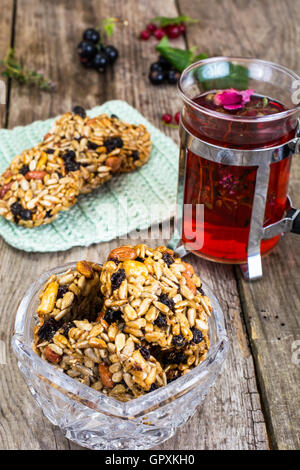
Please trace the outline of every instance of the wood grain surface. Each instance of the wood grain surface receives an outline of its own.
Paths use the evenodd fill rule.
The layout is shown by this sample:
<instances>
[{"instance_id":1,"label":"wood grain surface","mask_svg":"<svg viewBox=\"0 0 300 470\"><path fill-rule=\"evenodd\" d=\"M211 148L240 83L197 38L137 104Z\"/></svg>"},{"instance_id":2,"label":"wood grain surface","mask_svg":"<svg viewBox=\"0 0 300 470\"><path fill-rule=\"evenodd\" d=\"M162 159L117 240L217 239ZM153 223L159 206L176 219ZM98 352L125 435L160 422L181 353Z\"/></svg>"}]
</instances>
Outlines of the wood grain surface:
<instances>
[{"instance_id":1,"label":"wood grain surface","mask_svg":"<svg viewBox=\"0 0 300 470\"><path fill-rule=\"evenodd\" d=\"M178 142L177 130L161 127L160 118L164 111L174 113L180 109L180 101L173 86L153 87L147 79L149 64L156 59L155 40L138 41L138 32L156 15L173 16L183 13L200 19L199 25L191 26L188 31L187 42L189 46L196 45L199 51L214 55L234 54L264 58L284 64L299 72L299 8L293 0L283 2L275 0L247 1L165 0L163 4L159 1L88 0L84 2L77 0L17 0L13 2L5 0L5 13L0 19L0 53L4 56L7 46L13 42L17 54L28 67L42 70L58 84L56 93L49 94L10 83L8 107L0 106L1 124L10 128L53 116L71 109L76 104L89 108L110 99L124 99ZM191 420L171 439L162 444L158 449L240 449L299 448L297 429L299 425L299 366L292 363L291 345L293 340L300 339L299 324L299 260L299 241L296 236L288 235L264 262L264 280L248 285L241 278L238 270L230 266L210 263L189 255L189 260L196 265L201 276L214 290L223 308L230 344L230 351L221 375L202 406ZM20 299L31 282L43 271L66 262L81 259L103 260L107 252L118 244L118 240L85 248L74 248L70 251L49 254L27 253L15 250L0 239L1 262L0 267L1 297L0 338L7 346L7 364L0 366L0 449L76 449L80 447L65 439L60 429L51 425L35 403L23 380L9 346L14 314ZM119 48L120 56L114 68L102 76L82 68L77 57L76 46L84 29L101 19L116 15L128 21L130 25L118 27L112 41ZM299 166L295 161L290 191L299 207ZM176 40L177 47L186 47L185 40ZM163 240L156 240L151 245L162 244Z\"/></svg>"}]
</instances>

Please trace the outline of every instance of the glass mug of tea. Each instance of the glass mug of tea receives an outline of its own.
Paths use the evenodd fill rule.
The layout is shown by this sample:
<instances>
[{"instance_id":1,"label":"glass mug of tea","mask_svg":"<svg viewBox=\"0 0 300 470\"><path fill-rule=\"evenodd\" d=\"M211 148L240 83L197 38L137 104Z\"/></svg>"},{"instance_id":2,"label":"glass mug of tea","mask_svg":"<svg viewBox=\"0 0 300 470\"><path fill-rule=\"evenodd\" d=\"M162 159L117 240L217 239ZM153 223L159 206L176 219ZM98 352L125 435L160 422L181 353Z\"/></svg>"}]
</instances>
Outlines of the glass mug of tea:
<instances>
[{"instance_id":1,"label":"glass mug of tea","mask_svg":"<svg viewBox=\"0 0 300 470\"><path fill-rule=\"evenodd\" d=\"M216 57L196 62L183 71L179 84L179 91L183 101L180 126L180 154L176 229L169 246L182 254L187 250L212 261L241 264L245 277L252 280L262 277L261 256L268 254L277 245L282 233L290 231L300 233L300 212L293 208L287 193L292 155L298 152L298 118L300 111L300 78L290 70L267 61L251 59Z\"/></svg>"}]
</instances>

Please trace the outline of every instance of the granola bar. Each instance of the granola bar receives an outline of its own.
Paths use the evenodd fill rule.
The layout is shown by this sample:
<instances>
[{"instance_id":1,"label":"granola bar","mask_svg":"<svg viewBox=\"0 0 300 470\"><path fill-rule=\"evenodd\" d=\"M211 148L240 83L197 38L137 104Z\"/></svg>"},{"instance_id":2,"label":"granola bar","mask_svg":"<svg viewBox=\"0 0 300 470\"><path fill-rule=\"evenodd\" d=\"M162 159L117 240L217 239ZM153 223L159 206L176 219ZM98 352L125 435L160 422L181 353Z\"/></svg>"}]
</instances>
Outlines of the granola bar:
<instances>
[{"instance_id":1,"label":"granola bar","mask_svg":"<svg viewBox=\"0 0 300 470\"><path fill-rule=\"evenodd\" d=\"M149 158L151 147L150 136L145 127L124 123L115 118L110 118L104 114L93 119L89 119L82 108L77 107L77 112L66 113L57 120L52 128L44 137L43 142L31 149L25 151L14 159L7 170L0 177L0 214L8 220L29 228L52 222L57 216L61 210L66 210L76 203L79 194L86 194L110 180L114 174L122 172L129 172L143 165Z\"/></svg>"},{"instance_id":2,"label":"granola bar","mask_svg":"<svg viewBox=\"0 0 300 470\"><path fill-rule=\"evenodd\" d=\"M8 220L29 228L43 224L52 222L61 210L65 210L74 205L79 194L84 181L79 168L70 174L66 172L63 159L60 151L49 148L45 144L41 144L33 148L25 151L14 159L7 170L0 176L0 214Z\"/></svg>"},{"instance_id":3,"label":"granola bar","mask_svg":"<svg viewBox=\"0 0 300 470\"><path fill-rule=\"evenodd\" d=\"M35 332L34 350L44 359L58 366L68 375L93 388L122 401L126 401L152 391L187 373L206 358L209 347L209 335L208 320L212 310L209 298L202 291L200 278L195 274L192 266L182 260L166 247L150 248L143 244L135 246L124 246L114 249L102 267L85 261L77 263L76 268L60 276L52 276L48 281L40 297L40 304L37 312L41 322ZM91 286L84 298L80 283L84 281ZM64 286L63 298L58 292L59 286Z\"/></svg>"}]
</instances>

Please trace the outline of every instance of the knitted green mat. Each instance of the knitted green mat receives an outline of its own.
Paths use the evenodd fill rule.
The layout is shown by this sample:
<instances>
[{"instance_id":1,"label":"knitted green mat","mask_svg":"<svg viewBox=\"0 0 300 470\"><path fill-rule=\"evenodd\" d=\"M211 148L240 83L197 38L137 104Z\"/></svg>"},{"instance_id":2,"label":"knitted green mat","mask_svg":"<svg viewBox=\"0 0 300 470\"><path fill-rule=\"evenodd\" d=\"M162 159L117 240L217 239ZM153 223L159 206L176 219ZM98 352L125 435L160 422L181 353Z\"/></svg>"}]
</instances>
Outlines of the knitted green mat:
<instances>
[{"instance_id":1,"label":"knitted green mat","mask_svg":"<svg viewBox=\"0 0 300 470\"><path fill-rule=\"evenodd\" d=\"M121 119L134 124L144 123L150 133L153 147L148 163L138 170L131 173L115 176L112 180L88 195L80 196L77 203L69 210L61 213L55 221L50 224L30 229L17 226L13 223L7 221L0 216L0 234L8 244L25 251L44 252L67 250L75 246L88 246L92 244L111 240L117 237L121 237L136 229L143 230L154 224L167 220L175 213L178 166L178 147L172 140L151 124L136 110L123 101L114 100L93 108L86 113L92 117L101 113L114 114ZM14 157L22 151L35 145L41 140L56 118L43 121L37 121L27 126L17 127L12 130L0 130L0 174L4 171Z\"/></svg>"}]
</instances>

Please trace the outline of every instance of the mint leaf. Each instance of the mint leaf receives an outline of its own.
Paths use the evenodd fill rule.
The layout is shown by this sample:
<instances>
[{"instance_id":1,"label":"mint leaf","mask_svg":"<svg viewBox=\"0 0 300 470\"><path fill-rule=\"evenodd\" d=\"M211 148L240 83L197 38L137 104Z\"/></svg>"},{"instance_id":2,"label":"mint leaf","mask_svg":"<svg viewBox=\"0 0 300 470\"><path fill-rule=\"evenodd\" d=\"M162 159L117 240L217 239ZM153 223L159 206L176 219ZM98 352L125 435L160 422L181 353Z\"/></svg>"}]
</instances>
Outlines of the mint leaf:
<instances>
[{"instance_id":1,"label":"mint leaf","mask_svg":"<svg viewBox=\"0 0 300 470\"><path fill-rule=\"evenodd\" d=\"M202 54L196 55L194 53L194 48L186 50L171 47L169 42L166 36L164 36L158 45L156 49L164 58L168 60L171 64L177 71L181 72L187 67L197 60L201 58L207 58L206 54Z\"/></svg>"},{"instance_id":2,"label":"mint leaf","mask_svg":"<svg viewBox=\"0 0 300 470\"><path fill-rule=\"evenodd\" d=\"M172 17L169 17L157 16L150 21L154 22L158 22L160 26L162 28L172 24L190 23L196 23L200 20L190 18L189 16L183 16Z\"/></svg>"}]
</instances>

